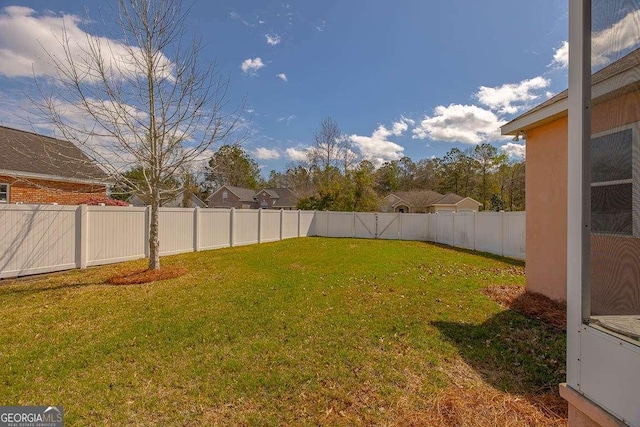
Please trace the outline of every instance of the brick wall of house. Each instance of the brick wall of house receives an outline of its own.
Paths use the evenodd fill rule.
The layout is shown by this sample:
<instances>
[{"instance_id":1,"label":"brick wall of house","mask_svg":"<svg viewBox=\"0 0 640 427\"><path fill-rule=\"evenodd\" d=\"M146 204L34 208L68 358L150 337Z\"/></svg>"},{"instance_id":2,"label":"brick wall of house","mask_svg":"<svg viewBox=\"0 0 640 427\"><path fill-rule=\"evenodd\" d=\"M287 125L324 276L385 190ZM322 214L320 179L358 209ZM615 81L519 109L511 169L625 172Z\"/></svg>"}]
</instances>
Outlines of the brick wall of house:
<instances>
[{"instance_id":1,"label":"brick wall of house","mask_svg":"<svg viewBox=\"0 0 640 427\"><path fill-rule=\"evenodd\" d=\"M262 191L255 197L257 198L257 202L255 203L253 207L257 209L258 208L263 208L274 209L273 206L275 199L272 199L270 195L266 191Z\"/></svg>"},{"instance_id":2,"label":"brick wall of house","mask_svg":"<svg viewBox=\"0 0 640 427\"><path fill-rule=\"evenodd\" d=\"M218 191L211 196L208 200L208 207L213 208L242 208L242 203L236 195L230 191L227 191L227 198L225 201L223 198L223 191Z\"/></svg>"},{"instance_id":3,"label":"brick wall of house","mask_svg":"<svg viewBox=\"0 0 640 427\"><path fill-rule=\"evenodd\" d=\"M47 204L56 203L62 205L76 205L85 200L91 197L106 197L106 185L96 185L64 182L29 179L19 179L0 175L0 183L4 183L9 184L9 203L15 203L19 202L27 204Z\"/></svg>"}]
</instances>

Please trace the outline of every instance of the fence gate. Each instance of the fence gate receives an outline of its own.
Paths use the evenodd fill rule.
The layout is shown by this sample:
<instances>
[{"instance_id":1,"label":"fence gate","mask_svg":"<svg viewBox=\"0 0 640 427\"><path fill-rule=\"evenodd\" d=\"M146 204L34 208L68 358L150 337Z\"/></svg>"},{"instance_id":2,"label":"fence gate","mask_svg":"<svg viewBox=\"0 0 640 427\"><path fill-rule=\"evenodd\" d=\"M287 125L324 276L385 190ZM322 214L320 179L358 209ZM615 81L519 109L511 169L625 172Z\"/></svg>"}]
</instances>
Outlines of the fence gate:
<instances>
[{"instance_id":1,"label":"fence gate","mask_svg":"<svg viewBox=\"0 0 640 427\"><path fill-rule=\"evenodd\" d=\"M356 213L354 214L355 228L355 238L392 239L398 239L398 232L399 228L400 214Z\"/></svg>"}]
</instances>

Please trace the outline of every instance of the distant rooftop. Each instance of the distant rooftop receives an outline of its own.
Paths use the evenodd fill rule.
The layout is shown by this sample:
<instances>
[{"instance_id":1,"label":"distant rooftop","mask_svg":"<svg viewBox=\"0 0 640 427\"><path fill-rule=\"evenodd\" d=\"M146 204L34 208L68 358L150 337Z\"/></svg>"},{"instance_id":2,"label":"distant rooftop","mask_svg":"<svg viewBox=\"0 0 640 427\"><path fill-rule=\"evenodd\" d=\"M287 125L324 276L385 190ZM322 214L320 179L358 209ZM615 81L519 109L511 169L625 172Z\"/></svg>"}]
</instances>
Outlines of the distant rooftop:
<instances>
[{"instance_id":1,"label":"distant rooftop","mask_svg":"<svg viewBox=\"0 0 640 427\"><path fill-rule=\"evenodd\" d=\"M71 142L49 137L26 131L0 126L0 170L14 172L18 175L28 175L32 174L49 176L78 181L106 181L108 177L104 170L93 162L77 147Z\"/></svg>"}]
</instances>

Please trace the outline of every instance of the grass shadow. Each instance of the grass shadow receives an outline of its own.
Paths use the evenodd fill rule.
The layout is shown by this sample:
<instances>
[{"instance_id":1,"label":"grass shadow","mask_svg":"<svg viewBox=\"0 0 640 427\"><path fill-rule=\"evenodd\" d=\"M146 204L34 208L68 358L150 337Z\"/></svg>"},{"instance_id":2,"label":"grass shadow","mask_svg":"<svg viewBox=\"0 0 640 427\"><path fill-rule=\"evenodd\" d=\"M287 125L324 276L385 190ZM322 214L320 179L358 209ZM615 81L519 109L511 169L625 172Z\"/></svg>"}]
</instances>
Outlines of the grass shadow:
<instances>
[{"instance_id":1,"label":"grass shadow","mask_svg":"<svg viewBox=\"0 0 640 427\"><path fill-rule=\"evenodd\" d=\"M525 261L518 259L494 254L487 252L480 251L452 246L441 243L429 242L423 242L426 244L432 245L441 248L451 250L457 252L466 254L479 256L490 259L498 261L515 266L521 267L525 267Z\"/></svg>"},{"instance_id":2,"label":"grass shadow","mask_svg":"<svg viewBox=\"0 0 640 427\"><path fill-rule=\"evenodd\" d=\"M15 286L18 284L15 282L10 285L0 286L0 297L12 295L24 295L26 296L40 294L40 293L66 289L75 289L98 285L106 285L106 280L99 280L97 281L62 283L47 285L42 285L34 287L28 282L20 283L21 286Z\"/></svg>"},{"instance_id":3,"label":"grass shadow","mask_svg":"<svg viewBox=\"0 0 640 427\"><path fill-rule=\"evenodd\" d=\"M566 336L564 332L538 320L532 319L515 310L505 310L493 316L480 324L471 324L459 322L436 321L432 323L448 341L457 347L460 356L491 385L505 392L527 395L533 395L556 391L558 384L565 379L565 360Z\"/></svg>"}]
</instances>

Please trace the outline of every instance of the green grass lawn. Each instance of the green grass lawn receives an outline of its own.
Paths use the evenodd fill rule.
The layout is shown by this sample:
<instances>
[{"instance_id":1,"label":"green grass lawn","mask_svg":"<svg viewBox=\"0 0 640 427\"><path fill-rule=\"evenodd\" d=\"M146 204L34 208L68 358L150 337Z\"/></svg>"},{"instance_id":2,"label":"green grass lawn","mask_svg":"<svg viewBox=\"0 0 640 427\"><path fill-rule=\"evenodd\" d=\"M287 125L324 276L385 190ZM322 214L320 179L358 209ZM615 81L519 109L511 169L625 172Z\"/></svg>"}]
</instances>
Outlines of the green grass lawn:
<instances>
[{"instance_id":1,"label":"green grass lawn","mask_svg":"<svg viewBox=\"0 0 640 427\"><path fill-rule=\"evenodd\" d=\"M447 366L462 359L480 373L488 384L506 392L525 395L554 389L563 379L565 335L516 312L502 309L480 292L483 287L496 284L523 285L525 272L521 262L451 249L427 243L372 240L305 238L266 244L164 257L163 264L187 267L187 274L179 278L145 285L113 286L104 284L106 279L122 271L145 267L141 261L0 283L0 405L64 405L66 425L233 425L402 424L404 416L428 411L433 396L448 385Z\"/></svg>"}]
</instances>

